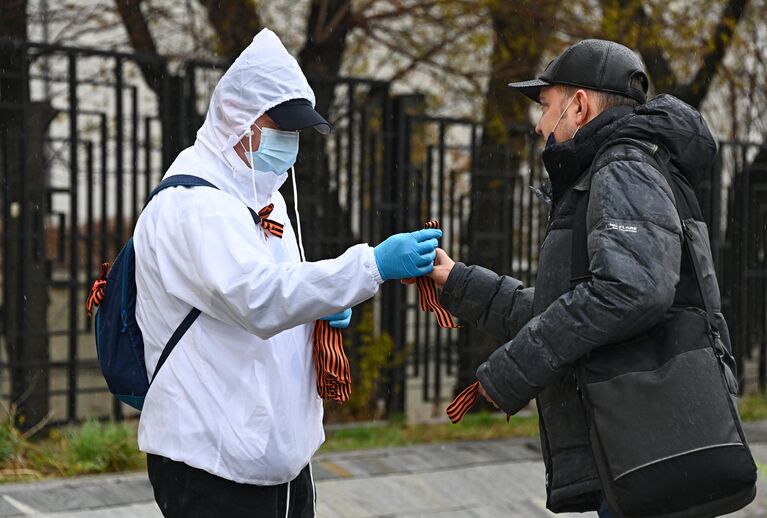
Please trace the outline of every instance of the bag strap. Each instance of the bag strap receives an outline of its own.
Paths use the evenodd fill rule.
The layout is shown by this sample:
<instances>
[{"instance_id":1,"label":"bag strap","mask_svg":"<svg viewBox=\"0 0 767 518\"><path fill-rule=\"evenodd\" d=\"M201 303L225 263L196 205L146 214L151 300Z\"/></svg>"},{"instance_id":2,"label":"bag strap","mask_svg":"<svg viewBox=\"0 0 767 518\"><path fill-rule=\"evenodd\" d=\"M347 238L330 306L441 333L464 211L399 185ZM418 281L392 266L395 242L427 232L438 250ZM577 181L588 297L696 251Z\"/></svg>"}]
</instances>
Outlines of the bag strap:
<instances>
[{"instance_id":1,"label":"bag strap","mask_svg":"<svg viewBox=\"0 0 767 518\"><path fill-rule=\"evenodd\" d=\"M705 294L703 287L704 283L702 276L702 269L698 255L695 252L691 243L695 238L695 234L688 226L679 205L683 205L687 214L691 214L691 202L683 191L679 189L671 171L669 169L667 165L670 158L665 148L654 145L654 152L650 154L651 161L662 174L671 188L677 212L683 232L682 244L687 252L702 304L703 308L708 316L710 325L715 329L716 327L716 321L713 309Z\"/></svg>"},{"instance_id":2,"label":"bag strap","mask_svg":"<svg viewBox=\"0 0 767 518\"><path fill-rule=\"evenodd\" d=\"M200 309L193 308L187 315L179 326L175 331L164 348L159 359L151 380L150 385L156 377L160 369L181 338L186 332L201 313Z\"/></svg>"},{"instance_id":3,"label":"bag strap","mask_svg":"<svg viewBox=\"0 0 767 518\"><path fill-rule=\"evenodd\" d=\"M588 254L587 243L588 236L587 225L587 211L590 193L590 189L583 192L577 202L573 222L571 257L571 270L570 289L574 289L579 283L591 280L592 276L589 267L590 259Z\"/></svg>"},{"instance_id":4,"label":"bag strap","mask_svg":"<svg viewBox=\"0 0 767 518\"><path fill-rule=\"evenodd\" d=\"M668 152L663 148L653 143L648 143L631 139L619 139L609 143L601 148L597 153L588 172L589 180L598 158L607 148L622 144L628 144L644 151L647 156L649 163L657 169L667 181L671 189L675 208L683 230L682 247L687 253L703 307L708 317L710 325L715 329L715 316L712 308L704 293L703 287L704 283L701 275L702 269L700 262L690 243L694 238L694 234L688 226L678 204L682 203L689 214L691 203L683 191L679 190L667 165L669 159ZM574 289L577 285L592 278L589 268L590 261L587 246L588 233L587 226L587 210L591 189L587 189L576 204L573 226L571 256L571 273L570 288Z\"/></svg>"},{"instance_id":5,"label":"bag strap","mask_svg":"<svg viewBox=\"0 0 767 518\"><path fill-rule=\"evenodd\" d=\"M181 174L168 177L161 181L151 192L145 201L144 208L160 192L168 188L175 187L210 187L214 189L219 190L215 185L202 178L192 175ZM188 330L202 312L196 308L192 308L185 318L174 332L163 349L149 385L154 381L160 369L167 359L170 354L182 337ZM257 212L249 206L247 206L256 227L259 227L261 219Z\"/></svg>"},{"instance_id":6,"label":"bag strap","mask_svg":"<svg viewBox=\"0 0 767 518\"><path fill-rule=\"evenodd\" d=\"M217 190L221 190L210 182L202 178L192 175L181 174L168 177L161 181L151 192L145 201L144 208L146 208L147 204L160 192L168 188L175 187L209 187ZM255 210L248 206L247 207L257 228L260 224L261 218Z\"/></svg>"}]
</instances>

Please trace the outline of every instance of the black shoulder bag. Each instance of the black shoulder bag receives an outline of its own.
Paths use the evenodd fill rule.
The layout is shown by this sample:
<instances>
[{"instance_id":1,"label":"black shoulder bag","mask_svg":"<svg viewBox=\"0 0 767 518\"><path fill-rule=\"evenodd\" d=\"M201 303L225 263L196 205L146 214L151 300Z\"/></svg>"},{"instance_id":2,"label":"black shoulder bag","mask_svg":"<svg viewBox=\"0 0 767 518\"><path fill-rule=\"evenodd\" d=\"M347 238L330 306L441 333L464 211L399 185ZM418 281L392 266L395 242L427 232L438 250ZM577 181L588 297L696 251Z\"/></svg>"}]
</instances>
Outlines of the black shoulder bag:
<instances>
[{"instance_id":1,"label":"black shoulder bag","mask_svg":"<svg viewBox=\"0 0 767 518\"><path fill-rule=\"evenodd\" d=\"M699 254L709 249L704 226L692 218L691 205L697 206L697 200L687 197L657 152L657 145L634 141L613 144L642 149L671 186L684 233L682 261L688 257L701 300L700 307L673 307L671 316L640 335L625 342L601 346L577 362L575 370L579 392L585 407L591 445L605 498L612 513L618 518L652 517L691 518L713 517L733 512L747 505L756 496L756 467L743 432L736 404L736 383L727 361L731 356L720 337L711 303L705 295ZM587 190L578 202L573 225L572 288L590 278L587 245L586 212L589 194ZM705 240L705 248L694 241Z\"/></svg>"}]
</instances>

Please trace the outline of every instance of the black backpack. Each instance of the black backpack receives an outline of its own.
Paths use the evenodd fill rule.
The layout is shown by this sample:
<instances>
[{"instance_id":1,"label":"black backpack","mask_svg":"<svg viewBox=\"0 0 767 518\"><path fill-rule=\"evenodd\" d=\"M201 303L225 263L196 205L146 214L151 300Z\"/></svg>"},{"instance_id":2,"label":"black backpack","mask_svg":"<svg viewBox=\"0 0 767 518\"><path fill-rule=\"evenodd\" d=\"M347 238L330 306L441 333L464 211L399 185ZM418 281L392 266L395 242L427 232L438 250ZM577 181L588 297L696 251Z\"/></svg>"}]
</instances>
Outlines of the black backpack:
<instances>
[{"instance_id":1,"label":"black backpack","mask_svg":"<svg viewBox=\"0 0 767 518\"><path fill-rule=\"evenodd\" d=\"M689 261L689 267L683 265L677 295L682 285L695 286L700 303L697 307L675 305L669 318L631 340L599 347L577 362L575 370L579 393L585 407L591 445L604 496L615 518L663 517L676 518L714 517L733 512L749 504L755 498L757 470L743 431L737 409L737 383L733 374L734 362L720 335L711 303L704 294L701 259L706 254L711 257L705 224L699 221L700 208L692 190L684 179L669 171L666 151L654 144L625 139L608 143L610 148L620 145L642 150L671 186L684 233L682 261ZM586 221L588 194L586 190L577 202L573 230L571 287L590 279Z\"/></svg>"}]
</instances>

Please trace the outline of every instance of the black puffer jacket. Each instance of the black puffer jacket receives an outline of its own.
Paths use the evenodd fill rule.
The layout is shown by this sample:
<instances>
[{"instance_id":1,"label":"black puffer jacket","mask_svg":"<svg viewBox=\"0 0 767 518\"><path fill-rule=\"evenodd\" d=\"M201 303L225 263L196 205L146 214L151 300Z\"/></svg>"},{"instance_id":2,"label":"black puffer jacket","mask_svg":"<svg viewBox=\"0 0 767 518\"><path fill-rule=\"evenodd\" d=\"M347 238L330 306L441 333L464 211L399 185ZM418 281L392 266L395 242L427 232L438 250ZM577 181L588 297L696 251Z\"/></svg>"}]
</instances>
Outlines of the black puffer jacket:
<instances>
[{"instance_id":1,"label":"black puffer jacket","mask_svg":"<svg viewBox=\"0 0 767 518\"><path fill-rule=\"evenodd\" d=\"M601 489L590 448L583 409L576 391L572 365L595 347L626 340L659 323L675 304L693 304L700 299L693 286L677 289L682 264L681 228L671 188L660 172L648 163L647 153L638 146L608 146L613 140L628 139L660 145L670 153L670 169L682 175L694 187L713 162L717 147L699 112L673 97L662 95L637 108L620 107L605 111L581 129L574 139L547 149L544 157L552 184L553 202L547 235L541 249L536 288L524 288L517 279L498 275L484 268L457 263L441 293L441 302L452 314L507 342L479 367L477 376L493 400L507 413L515 413L536 397L540 417L541 439L547 473L547 506L554 512L596 510ZM592 189L587 212L588 246L592 279L571 290L571 242L576 190ZM719 319L723 338L729 348L728 331L719 311L721 305L705 225L701 220L694 225L705 282L704 290Z\"/></svg>"}]
</instances>

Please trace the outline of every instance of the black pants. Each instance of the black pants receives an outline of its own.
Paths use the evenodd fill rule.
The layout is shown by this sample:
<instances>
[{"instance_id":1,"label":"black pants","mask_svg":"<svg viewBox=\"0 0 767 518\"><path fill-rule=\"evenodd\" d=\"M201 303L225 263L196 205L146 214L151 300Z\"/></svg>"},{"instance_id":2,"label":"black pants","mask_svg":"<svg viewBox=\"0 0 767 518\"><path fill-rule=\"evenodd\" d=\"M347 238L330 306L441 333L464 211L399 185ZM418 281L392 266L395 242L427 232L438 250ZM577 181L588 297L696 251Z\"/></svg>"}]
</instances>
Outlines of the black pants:
<instances>
[{"instance_id":1,"label":"black pants","mask_svg":"<svg viewBox=\"0 0 767 518\"><path fill-rule=\"evenodd\" d=\"M274 486L261 486L236 483L164 457L148 454L147 459L148 475L154 491L155 499L165 518L313 518L315 495L309 465L304 468L295 479L288 483Z\"/></svg>"}]
</instances>

